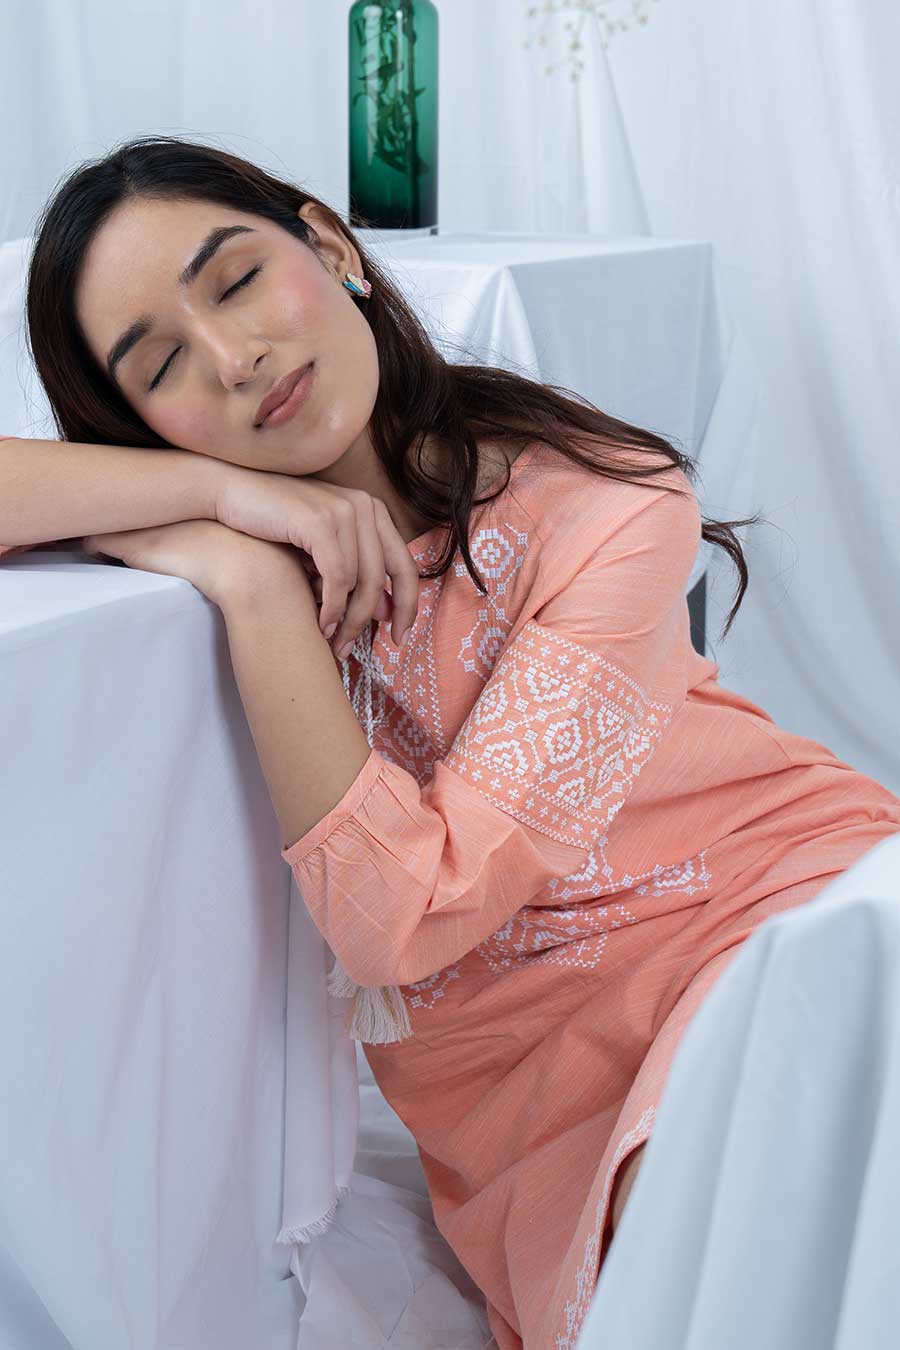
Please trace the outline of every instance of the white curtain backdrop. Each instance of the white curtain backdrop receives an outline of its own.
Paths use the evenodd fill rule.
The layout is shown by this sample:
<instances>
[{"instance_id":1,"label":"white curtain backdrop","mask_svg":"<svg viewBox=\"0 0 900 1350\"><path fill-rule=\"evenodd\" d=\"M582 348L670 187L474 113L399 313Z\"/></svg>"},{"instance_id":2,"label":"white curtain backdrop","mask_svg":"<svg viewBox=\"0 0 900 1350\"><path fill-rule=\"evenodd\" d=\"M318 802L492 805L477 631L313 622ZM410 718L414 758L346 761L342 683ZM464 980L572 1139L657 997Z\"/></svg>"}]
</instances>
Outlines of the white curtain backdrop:
<instances>
[{"instance_id":1,"label":"white curtain backdrop","mask_svg":"<svg viewBox=\"0 0 900 1350\"><path fill-rule=\"evenodd\" d=\"M900 622L896 597L900 591L897 338L900 316L900 88L893 68L900 45L900 10L889 1L739 0L716 6L701 0L615 0L592 7L623 23L604 51L601 19L518 0L440 0L440 225L445 230L640 232L712 240L725 316L760 374L752 460L741 498L727 501L731 516L762 512L767 521L742 533L751 572L750 589L729 638L717 640L734 593L735 572L717 549L708 628L722 683L761 704L783 726L819 741L896 791L900 788ZM0 48L0 182L0 240L29 234L52 187L69 168L132 135L153 131L209 139L288 174L344 212L347 204L347 2L265 0L4 0L6 42ZM567 49L576 22L581 24L581 50ZM570 77L575 58L584 63L578 81Z\"/></svg>"}]
</instances>

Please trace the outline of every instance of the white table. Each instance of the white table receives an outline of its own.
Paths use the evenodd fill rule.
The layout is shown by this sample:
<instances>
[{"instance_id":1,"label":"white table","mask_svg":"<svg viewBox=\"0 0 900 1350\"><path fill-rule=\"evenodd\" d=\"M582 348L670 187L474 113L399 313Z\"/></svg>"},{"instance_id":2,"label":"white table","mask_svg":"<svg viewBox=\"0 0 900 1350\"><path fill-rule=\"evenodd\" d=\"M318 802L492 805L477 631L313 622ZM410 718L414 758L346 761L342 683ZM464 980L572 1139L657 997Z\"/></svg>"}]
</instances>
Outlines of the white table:
<instances>
[{"instance_id":1,"label":"white table","mask_svg":"<svg viewBox=\"0 0 900 1350\"><path fill-rule=\"evenodd\" d=\"M280 836L234 681L221 614L184 580L101 565L76 553L33 552L0 564L0 745L5 769L0 807L3 1103L0 1112L0 1345L5 1350L233 1350L293 1348L308 1296L322 1308L314 1258L317 1245L279 1245L279 1231L322 1226L353 1172L358 1106L356 1048L338 1028L346 1006L326 996L324 981L330 958L280 857ZM676 439L720 484L732 483L741 456L744 379L735 377L714 304L711 247L704 242L463 234L371 246L392 269L447 355L504 364L579 392L607 412ZM26 241L0 246L0 431L23 436L51 436L45 399L25 360L19 319ZM386 1272L379 1293L385 1307L398 1295ZM311 1330L302 1350L321 1345ZM704 569L700 554L688 590Z\"/></svg>"}]
</instances>

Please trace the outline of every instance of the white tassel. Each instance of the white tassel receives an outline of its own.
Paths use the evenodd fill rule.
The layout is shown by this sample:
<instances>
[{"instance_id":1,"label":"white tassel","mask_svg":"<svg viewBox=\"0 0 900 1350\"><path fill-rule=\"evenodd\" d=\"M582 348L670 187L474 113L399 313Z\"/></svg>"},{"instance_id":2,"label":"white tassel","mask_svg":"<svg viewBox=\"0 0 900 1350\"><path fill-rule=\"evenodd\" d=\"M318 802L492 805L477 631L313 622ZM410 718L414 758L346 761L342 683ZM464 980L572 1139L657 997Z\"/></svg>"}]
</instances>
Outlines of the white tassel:
<instances>
[{"instance_id":1,"label":"white tassel","mask_svg":"<svg viewBox=\"0 0 900 1350\"><path fill-rule=\"evenodd\" d=\"M349 977L336 956L334 966L328 977L327 990L335 997L353 999L348 1029L349 1036L359 1041L373 1044L386 1044L412 1037L412 1027L402 994L397 986L365 987L357 984Z\"/></svg>"},{"instance_id":2,"label":"white tassel","mask_svg":"<svg viewBox=\"0 0 900 1350\"><path fill-rule=\"evenodd\" d=\"M335 954L335 963L328 977L327 990L335 997L352 999L348 1035L361 1042L375 1044L393 1043L411 1037L413 1033L405 1002L398 986L365 987L359 985L349 977ZM355 713L359 716L361 699L363 699L368 743L372 746L374 726L371 692L371 624L356 639L363 649L357 655L362 672L353 697L350 690L347 658L341 662L344 687Z\"/></svg>"}]
</instances>

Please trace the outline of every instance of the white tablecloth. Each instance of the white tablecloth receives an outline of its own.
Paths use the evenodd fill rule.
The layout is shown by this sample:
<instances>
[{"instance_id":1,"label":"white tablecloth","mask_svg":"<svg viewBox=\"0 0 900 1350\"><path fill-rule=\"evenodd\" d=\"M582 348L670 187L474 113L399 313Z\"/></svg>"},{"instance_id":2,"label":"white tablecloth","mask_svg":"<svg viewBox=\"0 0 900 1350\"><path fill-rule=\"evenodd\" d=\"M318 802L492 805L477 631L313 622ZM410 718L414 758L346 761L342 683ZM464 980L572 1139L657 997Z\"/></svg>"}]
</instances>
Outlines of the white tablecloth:
<instances>
[{"instance_id":1,"label":"white tablecloth","mask_svg":"<svg viewBox=\"0 0 900 1350\"><path fill-rule=\"evenodd\" d=\"M293 1344L299 1304L288 1249L274 1244L281 1219L286 942L290 878L279 855L280 837L233 676L221 614L186 581L94 563L66 553L36 552L0 564L0 859L0 1062L3 1066L0 1128L0 1345L5 1350L208 1350L287 1350ZM325 946L310 921L303 951L307 972L292 992L299 1016L315 1027ZM320 1085L320 1111L310 1121L313 1153L326 1139L328 1090ZM320 1038L309 1036L310 1067L322 1057ZM322 1173L319 1205L328 1200L330 1178Z\"/></svg>"},{"instance_id":2,"label":"white tablecloth","mask_svg":"<svg viewBox=\"0 0 900 1350\"><path fill-rule=\"evenodd\" d=\"M277 1243L329 1228L353 1179L358 1109L356 1047L340 1031L346 1004L325 994L328 953L280 856L281 840L233 678L221 615L186 582L49 552L20 555L0 564L0 743L5 767L0 817L3 870L0 940L6 956L0 994L0 1054L6 1070L0 1136L4 1173L0 1211L0 1344L4 1350L184 1350L280 1350L298 1341L302 1350L340 1344L346 1301L328 1296L326 1261L315 1262L316 1246ZM724 484L738 476L749 382L722 343L707 243L465 234L370 246L394 272L448 357L502 363L578 392L608 412L676 439ZM475 1325L450 1294L454 1262L423 1255L416 1284L430 1279L427 1299L410 1297L410 1261L398 1236L393 1263L385 1261L369 1309L388 1344L436 1350ZM0 247L0 432L52 436L45 400L26 361L19 322L26 243ZM333 1312L328 1342L320 1328L323 1305ZM383 1319L404 1298L410 1311ZM687 589L704 568L701 553Z\"/></svg>"}]
</instances>

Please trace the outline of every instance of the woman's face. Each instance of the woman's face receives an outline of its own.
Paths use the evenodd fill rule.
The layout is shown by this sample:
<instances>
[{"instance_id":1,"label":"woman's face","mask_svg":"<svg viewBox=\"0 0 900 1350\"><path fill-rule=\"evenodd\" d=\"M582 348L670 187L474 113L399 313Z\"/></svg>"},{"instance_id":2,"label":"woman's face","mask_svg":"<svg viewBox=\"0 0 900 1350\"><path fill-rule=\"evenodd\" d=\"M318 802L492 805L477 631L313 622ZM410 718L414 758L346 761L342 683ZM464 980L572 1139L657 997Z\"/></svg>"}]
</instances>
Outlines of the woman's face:
<instances>
[{"instance_id":1,"label":"woman's face","mask_svg":"<svg viewBox=\"0 0 900 1350\"><path fill-rule=\"evenodd\" d=\"M153 326L121 356L112 375L128 403L153 430L175 446L248 467L301 475L310 474L360 487L371 474L371 449L367 429L379 386L377 350L370 327L349 290L342 283L346 272L362 273L359 255L341 233L329 227L316 203L305 203L298 214L315 229L332 272L326 269L310 247L262 217L203 202L133 199L123 202L106 221L89 248L76 295L76 313L91 350L104 371L120 338L138 320L148 315ZM291 419L279 426L256 426L258 407L277 380L314 359L315 365L311 392ZM226 238L186 284L179 278L213 230L241 228Z\"/></svg>"}]
</instances>

